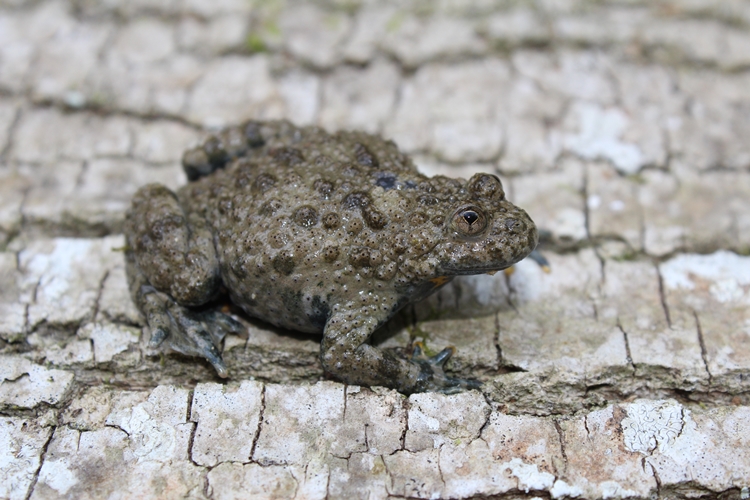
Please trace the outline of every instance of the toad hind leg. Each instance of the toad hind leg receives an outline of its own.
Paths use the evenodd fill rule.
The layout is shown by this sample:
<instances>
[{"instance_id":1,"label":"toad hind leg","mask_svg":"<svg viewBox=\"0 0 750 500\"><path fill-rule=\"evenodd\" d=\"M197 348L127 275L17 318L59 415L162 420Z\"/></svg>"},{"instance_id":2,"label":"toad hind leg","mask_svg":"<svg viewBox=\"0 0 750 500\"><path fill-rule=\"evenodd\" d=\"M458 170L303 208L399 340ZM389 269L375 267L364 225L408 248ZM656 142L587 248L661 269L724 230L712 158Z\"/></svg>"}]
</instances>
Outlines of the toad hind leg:
<instances>
[{"instance_id":1,"label":"toad hind leg","mask_svg":"<svg viewBox=\"0 0 750 500\"><path fill-rule=\"evenodd\" d=\"M152 335L148 346L155 349L163 343L173 350L186 355L203 357L211 363L220 377L224 378L228 377L228 370L219 351L220 344L227 333L239 333L242 329L242 325L223 313L211 310L199 311L179 305L168 295L158 291L149 285L140 287L137 302L146 316Z\"/></svg>"},{"instance_id":2,"label":"toad hind leg","mask_svg":"<svg viewBox=\"0 0 750 500\"><path fill-rule=\"evenodd\" d=\"M134 196L132 206L126 215L125 232L127 245L126 266L131 294L136 304L146 318L152 334L150 345L155 348L162 343L180 353L207 358L221 377L227 377L227 369L218 350L226 333L242 331L241 325L226 315L213 311L201 311L194 308L210 301L218 293L221 282L218 263L211 234L204 221L195 215L186 215L173 192L161 185L152 184L143 187Z\"/></svg>"},{"instance_id":3,"label":"toad hind leg","mask_svg":"<svg viewBox=\"0 0 750 500\"><path fill-rule=\"evenodd\" d=\"M464 379L448 377L444 370L445 365L450 358L455 354L456 350L454 347L447 347L434 356L430 357L425 355L423 351L424 346L421 342L417 342L414 347L411 361L419 365L421 370L420 374L421 384L424 388L421 391L438 391L447 394L452 394L463 390L474 389L478 389L482 386L479 381L471 379Z\"/></svg>"},{"instance_id":4,"label":"toad hind leg","mask_svg":"<svg viewBox=\"0 0 750 500\"><path fill-rule=\"evenodd\" d=\"M443 366L453 352L452 347L431 358L422 355L420 347L415 348L415 355L409 360L398 357L365 343L380 323L377 319L367 315L367 311L346 308L335 312L327 322L321 347L321 359L324 369L346 383L371 386L376 385L394 388L405 394L429 391L452 393L467 389L477 389L481 384L477 381L448 377L443 370Z\"/></svg>"}]
</instances>

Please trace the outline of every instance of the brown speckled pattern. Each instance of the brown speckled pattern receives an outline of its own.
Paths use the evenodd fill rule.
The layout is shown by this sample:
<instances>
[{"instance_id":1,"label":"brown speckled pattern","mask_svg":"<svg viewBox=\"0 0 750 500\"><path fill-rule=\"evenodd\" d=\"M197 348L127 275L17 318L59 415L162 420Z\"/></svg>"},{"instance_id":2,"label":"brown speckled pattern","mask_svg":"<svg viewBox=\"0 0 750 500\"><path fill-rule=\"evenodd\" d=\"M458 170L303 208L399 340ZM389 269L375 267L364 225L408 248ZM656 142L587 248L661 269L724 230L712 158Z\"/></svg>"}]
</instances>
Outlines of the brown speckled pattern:
<instances>
[{"instance_id":1,"label":"brown speckled pattern","mask_svg":"<svg viewBox=\"0 0 750 500\"><path fill-rule=\"evenodd\" d=\"M234 303L250 314L281 327L308 332L324 332L320 356L325 369L348 383L390 386L405 392L456 387L461 382L425 369L424 363L396 358L366 344L373 331L407 303L421 299L450 280L438 278L504 269L528 255L537 243L536 228L526 213L506 200L499 180L491 174L477 174L468 181L443 177L428 178L418 173L410 160L392 142L356 131L329 134L317 127L298 128L287 122L250 122L207 139L202 146L186 152L183 161L191 182L174 194L161 185L148 185L139 190L127 215L128 267L131 290L158 340L181 352L207 357L223 376L227 372L216 349L225 331L217 332L214 317L207 319L191 308L211 300L223 285Z\"/></svg>"}]
</instances>

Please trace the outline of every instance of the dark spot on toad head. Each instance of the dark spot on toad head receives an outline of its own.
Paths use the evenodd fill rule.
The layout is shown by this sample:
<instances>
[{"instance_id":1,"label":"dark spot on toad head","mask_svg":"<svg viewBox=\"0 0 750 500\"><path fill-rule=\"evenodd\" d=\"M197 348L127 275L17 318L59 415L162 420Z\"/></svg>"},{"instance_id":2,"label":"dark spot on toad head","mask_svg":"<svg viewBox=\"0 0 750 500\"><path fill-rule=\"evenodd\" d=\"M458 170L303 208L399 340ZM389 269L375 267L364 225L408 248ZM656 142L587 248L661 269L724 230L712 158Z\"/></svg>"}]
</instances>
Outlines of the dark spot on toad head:
<instances>
[{"instance_id":1,"label":"dark spot on toad head","mask_svg":"<svg viewBox=\"0 0 750 500\"><path fill-rule=\"evenodd\" d=\"M364 247L355 247L350 251L349 258L349 263L354 266L358 268L364 267L369 265L370 259L370 252L368 248Z\"/></svg>"},{"instance_id":2,"label":"dark spot on toad head","mask_svg":"<svg viewBox=\"0 0 750 500\"><path fill-rule=\"evenodd\" d=\"M284 166L294 166L304 162L304 155L299 149L291 147L281 147L273 149L269 152L270 156L277 162Z\"/></svg>"},{"instance_id":3,"label":"dark spot on toad head","mask_svg":"<svg viewBox=\"0 0 750 500\"><path fill-rule=\"evenodd\" d=\"M319 179L314 182L313 187L324 199L329 199L330 195L334 192L334 186L332 182L323 179Z\"/></svg>"},{"instance_id":4,"label":"dark spot on toad head","mask_svg":"<svg viewBox=\"0 0 750 500\"><path fill-rule=\"evenodd\" d=\"M341 174L345 176L352 177L361 177L362 173L361 169L357 165L350 163L341 166Z\"/></svg>"},{"instance_id":5,"label":"dark spot on toad head","mask_svg":"<svg viewBox=\"0 0 750 500\"><path fill-rule=\"evenodd\" d=\"M220 214L225 215L233 213L233 205L232 200L224 198L218 200L217 205ZM234 218L237 220L242 220L240 219Z\"/></svg>"},{"instance_id":6,"label":"dark spot on toad head","mask_svg":"<svg viewBox=\"0 0 750 500\"><path fill-rule=\"evenodd\" d=\"M310 206L306 205L299 208L295 211L293 215L293 219L299 226L307 228L314 226L318 223L318 215L316 210Z\"/></svg>"},{"instance_id":7,"label":"dark spot on toad head","mask_svg":"<svg viewBox=\"0 0 750 500\"><path fill-rule=\"evenodd\" d=\"M344 197L342 202L345 207L349 209L359 208L363 208L367 207L371 204L371 200L368 194L364 192L353 192Z\"/></svg>"},{"instance_id":8,"label":"dark spot on toad head","mask_svg":"<svg viewBox=\"0 0 750 500\"><path fill-rule=\"evenodd\" d=\"M326 229L334 229L338 227L340 223L340 219L338 215L332 212L328 212L322 217L322 221L323 225Z\"/></svg>"},{"instance_id":9,"label":"dark spot on toad head","mask_svg":"<svg viewBox=\"0 0 750 500\"><path fill-rule=\"evenodd\" d=\"M287 232L283 230L276 230L271 233L268 237L268 241L273 248L281 248L286 245L289 241L289 236Z\"/></svg>"},{"instance_id":10,"label":"dark spot on toad head","mask_svg":"<svg viewBox=\"0 0 750 500\"><path fill-rule=\"evenodd\" d=\"M236 186L241 189L244 189L255 181L257 172L256 166L251 162L249 158L245 157L236 160L234 164L234 174Z\"/></svg>"},{"instance_id":11,"label":"dark spot on toad head","mask_svg":"<svg viewBox=\"0 0 750 500\"><path fill-rule=\"evenodd\" d=\"M219 138L215 136L211 136L203 143L203 149L207 156L210 163L217 168L223 167L229 159L229 156Z\"/></svg>"},{"instance_id":12,"label":"dark spot on toad head","mask_svg":"<svg viewBox=\"0 0 750 500\"><path fill-rule=\"evenodd\" d=\"M324 154L318 154L314 159L313 161L314 165L321 167L330 167L334 163L332 159L328 156Z\"/></svg>"},{"instance_id":13,"label":"dark spot on toad head","mask_svg":"<svg viewBox=\"0 0 750 500\"><path fill-rule=\"evenodd\" d=\"M363 230L364 224L361 218L351 217L348 221L346 229L348 234L353 235L357 235Z\"/></svg>"},{"instance_id":14,"label":"dark spot on toad head","mask_svg":"<svg viewBox=\"0 0 750 500\"><path fill-rule=\"evenodd\" d=\"M183 216L175 214L174 215L170 214L162 217L152 223L149 232L152 237L156 240L161 240L170 236L175 232L180 230L185 225L185 221Z\"/></svg>"},{"instance_id":15,"label":"dark spot on toad head","mask_svg":"<svg viewBox=\"0 0 750 500\"><path fill-rule=\"evenodd\" d=\"M334 245L327 245L323 250L323 257L325 261L330 262L334 262L337 258L339 254L339 250L338 246Z\"/></svg>"},{"instance_id":16,"label":"dark spot on toad head","mask_svg":"<svg viewBox=\"0 0 750 500\"><path fill-rule=\"evenodd\" d=\"M183 155L182 161L183 169L189 181L194 181L200 178L209 175L217 169L209 161L208 157L202 148L197 147L186 151Z\"/></svg>"},{"instance_id":17,"label":"dark spot on toad head","mask_svg":"<svg viewBox=\"0 0 750 500\"><path fill-rule=\"evenodd\" d=\"M417 203L422 206L433 206L438 204L439 202L438 198L434 196L425 194L426 195L420 195L417 199Z\"/></svg>"},{"instance_id":18,"label":"dark spot on toad head","mask_svg":"<svg viewBox=\"0 0 750 500\"><path fill-rule=\"evenodd\" d=\"M416 189L417 187L418 186L416 182L409 180L404 183L405 190L406 189Z\"/></svg>"},{"instance_id":19,"label":"dark spot on toad head","mask_svg":"<svg viewBox=\"0 0 750 500\"><path fill-rule=\"evenodd\" d=\"M412 226L416 227L424 225L429 219L428 219L427 215L422 212L415 212L409 217L409 222Z\"/></svg>"},{"instance_id":20,"label":"dark spot on toad head","mask_svg":"<svg viewBox=\"0 0 750 500\"><path fill-rule=\"evenodd\" d=\"M383 213L371 207L367 207L362 209L362 214L365 221L369 228L377 230L382 229L387 223L387 219Z\"/></svg>"},{"instance_id":21,"label":"dark spot on toad head","mask_svg":"<svg viewBox=\"0 0 750 500\"><path fill-rule=\"evenodd\" d=\"M272 263L275 270L281 274L286 276L290 275L293 271L295 267L295 262L293 256L285 252L279 252L273 259Z\"/></svg>"},{"instance_id":22,"label":"dark spot on toad head","mask_svg":"<svg viewBox=\"0 0 750 500\"><path fill-rule=\"evenodd\" d=\"M354 151L357 162L358 163L363 166L372 168L376 168L379 166L379 162L376 156L364 145L360 143L357 143L354 148Z\"/></svg>"},{"instance_id":23,"label":"dark spot on toad head","mask_svg":"<svg viewBox=\"0 0 750 500\"><path fill-rule=\"evenodd\" d=\"M261 124L257 122L253 121L248 121L243 127L243 132L246 140L249 147L254 148L261 147L266 143L261 133Z\"/></svg>"},{"instance_id":24,"label":"dark spot on toad head","mask_svg":"<svg viewBox=\"0 0 750 500\"><path fill-rule=\"evenodd\" d=\"M258 175L253 183L253 190L259 193L265 193L274 186L277 182L276 177L270 174L266 173L262 173Z\"/></svg>"},{"instance_id":25,"label":"dark spot on toad head","mask_svg":"<svg viewBox=\"0 0 750 500\"><path fill-rule=\"evenodd\" d=\"M377 175L376 185L383 188L384 190L388 191L388 190L396 188L397 178L395 174L389 173L379 173L378 177Z\"/></svg>"},{"instance_id":26,"label":"dark spot on toad head","mask_svg":"<svg viewBox=\"0 0 750 500\"><path fill-rule=\"evenodd\" d=\"M281 201L277 199L271 199L262 205L259 210L259 214L263 216L269 216L273 215L282 208L283 205Z\"/></svg>"}]
</instances>

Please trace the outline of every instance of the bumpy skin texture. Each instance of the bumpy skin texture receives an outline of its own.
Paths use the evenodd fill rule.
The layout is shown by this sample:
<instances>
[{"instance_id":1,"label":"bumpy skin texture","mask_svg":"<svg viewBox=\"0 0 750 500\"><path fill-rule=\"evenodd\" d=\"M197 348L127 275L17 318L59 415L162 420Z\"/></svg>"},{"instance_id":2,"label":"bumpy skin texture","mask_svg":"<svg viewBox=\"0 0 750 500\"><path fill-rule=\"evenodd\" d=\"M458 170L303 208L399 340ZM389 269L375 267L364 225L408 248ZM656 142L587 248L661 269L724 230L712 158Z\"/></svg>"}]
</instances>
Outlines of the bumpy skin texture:
<instances>
[{"instance_id":1,"label":"bumpy skin texture","mask_svg":"<svg viewBox=\"0 0 750 500\"><path fill-rule=\"evenodd\" d=\"M317 127L298 128L287 122L249 122L208 138L201 146L186 152L182 163L191 182L176 193L154 183L139 189L126 216L127 264L131 293L152 329L152 345L164 342L173 350L207 358L222 376L228 375L219 350L224 335L241 327L230 317L201 307L226 289L232 302L251 315L281 327L306 332L323 332L320 359L326 370L346 383L389 386L406 393L437 389L446 392L479 386L476 382L447 377L441 368L452 352L449 348L433 358L426 358L418 347L411 359L402 359L366 343L373 332L406 304L422 299L457 276L503 270L527 256L537 245L537 228L525 212L506 200L500 181L493 175L477 174L468 181L420 175L411 162L392 142L360 132L328 133Z\"/></svg>"}]
</instances>

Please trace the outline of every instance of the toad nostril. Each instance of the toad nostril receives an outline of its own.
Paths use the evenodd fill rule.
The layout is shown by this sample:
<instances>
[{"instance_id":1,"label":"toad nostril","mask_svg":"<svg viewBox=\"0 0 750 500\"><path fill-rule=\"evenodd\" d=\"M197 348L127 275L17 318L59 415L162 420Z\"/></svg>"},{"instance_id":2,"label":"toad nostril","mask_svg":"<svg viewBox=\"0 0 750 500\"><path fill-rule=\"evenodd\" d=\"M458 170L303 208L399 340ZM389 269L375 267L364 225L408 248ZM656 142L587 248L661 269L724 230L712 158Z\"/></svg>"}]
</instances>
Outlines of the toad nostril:
<instances>
[{"instance_id":1,"label":"toad nostril","mask_svg":"<svg viewBox=\"0 0 750 500\"><path fill-rule=\"evenodd\" d=\"M522 225L521 224L518 220L514 219L506 219L505 224L506 228L511 231L516 229L520 227Z\"/></svg>"}]
</instances>

